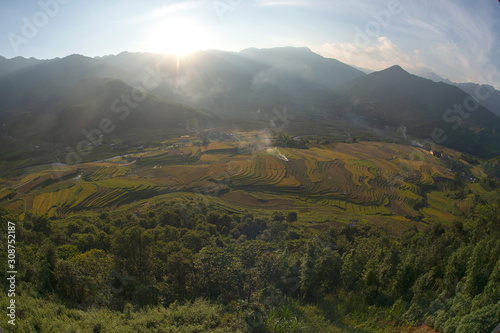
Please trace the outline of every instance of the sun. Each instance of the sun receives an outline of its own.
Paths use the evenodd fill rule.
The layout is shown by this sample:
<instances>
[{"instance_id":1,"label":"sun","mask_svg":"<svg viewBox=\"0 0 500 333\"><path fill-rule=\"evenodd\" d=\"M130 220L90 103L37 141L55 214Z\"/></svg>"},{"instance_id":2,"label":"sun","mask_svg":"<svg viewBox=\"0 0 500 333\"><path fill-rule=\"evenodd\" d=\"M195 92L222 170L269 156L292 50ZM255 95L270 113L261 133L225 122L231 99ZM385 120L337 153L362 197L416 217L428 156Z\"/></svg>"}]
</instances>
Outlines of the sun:
<instances>
[{"instance_id":1,"label":"sun","mask_svg":"<svg viewBox=\"0 0 500 333\"><path fill-rule=\"evenodd\" d=\"M195 52L195 51L208 48L208 36L205 30L200 25L193 21L177 19L169 19L161 23L151 30L148 45L149 52L171 54L181 56Z\"/></svg>"}]
</instances>

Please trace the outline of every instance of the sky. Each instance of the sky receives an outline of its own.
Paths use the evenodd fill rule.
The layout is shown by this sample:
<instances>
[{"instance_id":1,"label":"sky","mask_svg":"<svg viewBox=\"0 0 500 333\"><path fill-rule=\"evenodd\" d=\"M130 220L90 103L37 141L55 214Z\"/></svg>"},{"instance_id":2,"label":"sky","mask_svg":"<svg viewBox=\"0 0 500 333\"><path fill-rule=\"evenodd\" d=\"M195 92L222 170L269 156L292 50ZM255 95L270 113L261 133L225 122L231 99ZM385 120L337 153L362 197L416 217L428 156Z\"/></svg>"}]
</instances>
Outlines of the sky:
<instances>
[{"instance_id":1,"label":"sky","mask_svg":"<svg viewBox=\"0 0 500 333\"><path fill-rule=\"evenodd\" d=\"M202 49L237 51L250 47L265 48L284 46L304 46L325 57L337 59L348 64L372 70L381 70L396 64L413 73L433 72L452 81L485 83L500 87L500 0L261 0L198 0L176 1L142 0L101 1L93 0L3 0L0 5L0 55L9 58L20 56L47 59L75 54L80 54L93 57L119 53L123 51L186 54Z\"/></svg>"}]
</instances>

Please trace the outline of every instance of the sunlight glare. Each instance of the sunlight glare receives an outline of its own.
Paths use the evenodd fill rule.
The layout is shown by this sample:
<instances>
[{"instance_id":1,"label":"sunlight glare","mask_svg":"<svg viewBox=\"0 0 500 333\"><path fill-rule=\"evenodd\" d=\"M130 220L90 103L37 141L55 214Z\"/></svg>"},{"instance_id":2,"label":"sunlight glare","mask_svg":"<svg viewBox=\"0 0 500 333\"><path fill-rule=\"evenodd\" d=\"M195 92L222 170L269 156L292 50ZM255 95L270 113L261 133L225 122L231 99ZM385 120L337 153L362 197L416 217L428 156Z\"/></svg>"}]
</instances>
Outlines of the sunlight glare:
<instances>
[{"instance_id":1,"label":"sunlight glare","mask_svg":"<svg viewBox=\"0 0 500 333\"><path fill-rule=\"evenodd\" d=\"M209 43L209 39L205 31L196 22L189 20L170 20L163 22L157 26L151 31L148 49L155 53L174 54L178 56L182 56L187 54L194 53L195 51L208 48Z\"/></svg>"}]
</instances>

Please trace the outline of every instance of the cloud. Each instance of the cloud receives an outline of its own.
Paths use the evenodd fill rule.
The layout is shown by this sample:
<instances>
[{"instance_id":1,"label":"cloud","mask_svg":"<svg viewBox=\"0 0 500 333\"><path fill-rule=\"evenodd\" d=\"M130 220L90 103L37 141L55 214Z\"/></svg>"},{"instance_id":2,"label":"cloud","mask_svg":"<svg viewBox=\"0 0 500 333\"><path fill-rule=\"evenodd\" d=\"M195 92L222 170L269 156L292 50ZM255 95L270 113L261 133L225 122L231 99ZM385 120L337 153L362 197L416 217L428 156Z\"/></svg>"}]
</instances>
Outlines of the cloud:
<instances>
[{"instance_id":1,"label":"cloud","mask_svg":"<svg viewBox=\"0 0 500 333\"><path fill-rule=\"evenodd\" d=\"M494 54L496 38L495 25L497 19L492 12L490 7L480 2L469 3L453 0L444 0L437 2L424 1L412 4L409 9L409 15L403 17L400 25L391 28L395 31L403 34L410 38L415 38L425 45L427 56L427 61L432 63L432 66L442 73L441 75L456 81L461 81L467 78L472 81L477 82L494 84L499 82L498 71L493 64L495 56Z\"/></svg>"},{"instance_id":2,"label":"cloud","mask_svg":"<svg viewBox=\"0 0 500 333\"><path fill-rule=\"evenodd\" d=\"M312 51L317 52L327 57L335 58L340 61L360 67L376 70L381 70L397 64L407 69L417 69L427 67L418 58L418 51L411 55L405 53L387 37L383 36L373 41L371 45L367 47L363 47L353 42L349 43L326 43Z\"/></svg>"}]
</instances>

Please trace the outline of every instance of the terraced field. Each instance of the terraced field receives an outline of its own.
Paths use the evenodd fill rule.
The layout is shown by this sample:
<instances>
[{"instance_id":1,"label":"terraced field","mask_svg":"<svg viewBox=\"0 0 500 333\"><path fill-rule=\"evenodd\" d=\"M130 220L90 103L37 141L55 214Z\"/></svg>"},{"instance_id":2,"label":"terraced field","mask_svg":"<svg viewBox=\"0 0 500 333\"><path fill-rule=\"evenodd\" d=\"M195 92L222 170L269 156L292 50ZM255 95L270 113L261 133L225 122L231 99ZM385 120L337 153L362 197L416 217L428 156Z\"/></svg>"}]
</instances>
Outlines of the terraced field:
<instances>
[{"instance_id":1,"label":"terraced field","mask_svg":"<svg viewBox=\"0 0 500 333\"><path fill-rule=\"evenodd\" d=\"M73 211L85 209L93 209L119 205L119 204L145 198L151 197L162 193L162 189L154 183L141 180L117 179L99 181L76 183L67 188L59 188L55 190L39 193L35 192L24 196L26 211L31 211L38 214L45 214L52 216L58 213L64 214Z\"/></svg>"},{"instance_id":2,"label":"terraced field","mask_svg":"<svg viewBox=\"0 0 500 333\"><path fill-rule=\"evenodd\" d=\"M285 202L293 202L333 209L353 216L378 215L416 216L422 214L434 218L450 219L450 203L444 204L442 197L437 197L436 183L444 179L452 179L452 174L424 149L409 146L383 143L364 142L353 144L312 145L307 149L276 148L242 149L238 143L212 143L202 148L188 145L144 150L135 154L130 154L103 161L63 167L65 177L61 177L53 167L16 179L9 179L0 190L0 204L20 214L26 211L49 215L66 214L83 209L100 209L155 196L162 193L182 191L194 191L208 194L253 193L267 193L282 196ZM428 202L427 207L419 211L411 207L420 202ZM472 185L473 192L481 191L480 185Z\"/></svg>"},{"instance_id":3,"label":"terraced field","mask_svg":"<svg viewBox=\"0 0 500 333\"><path fill-rule=\"evenodd\" d=\"M307 197L319 205L336 207L349 212L359 214L403 214L413 216L419 214L410 207L415 203L424 200L423 189L435 185L435 179L451 178L451 173L439 164L437 160L425 150L409 146L369 143L332 145L326 148L314 147L308 150L288 149L280 149L274 156L267 153L257 154L246 158L238 157L230 157L220 154L209 159L202 158L200 162L210 163L209 171L198 181L208 181L229 184L231 189L239 190L281 193L287 196Z\"/></svg>"},{"instance_id":4,"label":"terraced field","mask_svg":"<svg viewBox=\"0 0 500 333\"><path fill-rule=\"evenodd\" d=\"M199 160L201 155L201 148L193 147L183 147L181 148L175 148L164 151L156 151L149 155L145 154L137 159L136 164L139 166L170 165L181 164L190 164L195 162Z\"/></svg>"},{"instance_id":5,"label":"terraced field","mask_svg":"<svg viewBox=\"0 0 500 333\"><path fill-rule=\"evenodd\" d=\"M111 166L107 166L101 167L97 169L97 170L86 176L86 180L93 181L101 180L106 179L117 177L124 176L128 173L129 169L125 167L119 166Z\"/></svg>"}]
</instances>

